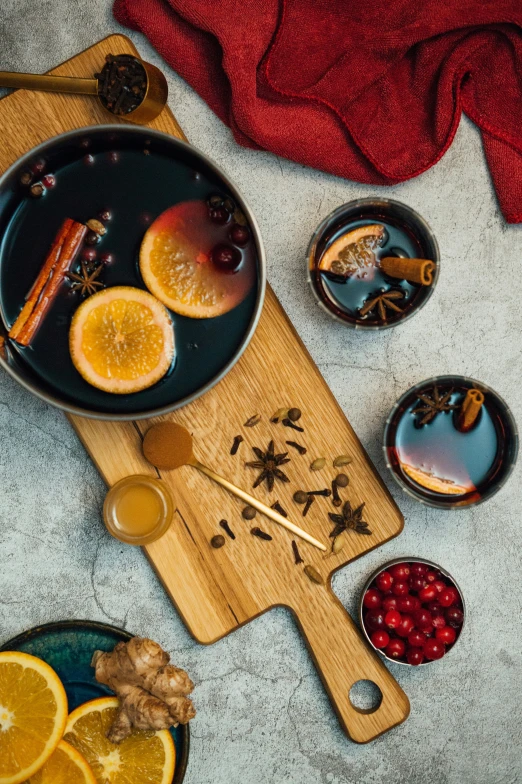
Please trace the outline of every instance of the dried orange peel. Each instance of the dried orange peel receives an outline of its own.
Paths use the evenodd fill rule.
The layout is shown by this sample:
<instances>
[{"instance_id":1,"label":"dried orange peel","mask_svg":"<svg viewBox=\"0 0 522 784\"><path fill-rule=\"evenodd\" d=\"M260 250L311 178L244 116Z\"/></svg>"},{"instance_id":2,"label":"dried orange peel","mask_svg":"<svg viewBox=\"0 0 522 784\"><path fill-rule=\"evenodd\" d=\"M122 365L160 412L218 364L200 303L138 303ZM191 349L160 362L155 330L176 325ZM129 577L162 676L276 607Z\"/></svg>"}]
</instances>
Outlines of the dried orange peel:
<instances>
[{"instance_id":1,"label":"dried orange peel","mask_svg":"<svg viewBox=\"0 0 522 784\"><path fill-rule=\"evenodd\" d=\"M475 486L471 483L466 486L456 484L453 480L438 477L429 472L402 462L400 464L401 468L408 477L418 484L427 489L434 492L446 495L463 495L475 491Z\"/></svg>"}]
</instances>

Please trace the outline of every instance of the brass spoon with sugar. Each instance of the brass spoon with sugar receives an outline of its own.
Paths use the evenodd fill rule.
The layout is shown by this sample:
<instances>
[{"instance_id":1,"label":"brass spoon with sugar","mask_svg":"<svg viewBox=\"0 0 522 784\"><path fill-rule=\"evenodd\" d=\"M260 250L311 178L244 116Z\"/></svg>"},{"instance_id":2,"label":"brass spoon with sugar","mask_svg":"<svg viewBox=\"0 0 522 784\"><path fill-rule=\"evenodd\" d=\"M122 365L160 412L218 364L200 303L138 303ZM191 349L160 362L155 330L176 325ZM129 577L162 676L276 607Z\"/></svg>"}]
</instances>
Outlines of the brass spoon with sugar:
<instances>
[{"instance_id":1,"label":"brass spoon with sugar","mask_svg":"<svg viewBox=\"0 0 522 784\"><path fill-rule=\"evenodd\" d=\"M174 470L184 465L191 465L260 512L304 540L321 550L326 551L326 546L283 516L257 499L217 474L198 460L193 453L193 442L191 434L181 425L171 422L161 422L152 426L145 435L143 442L143 453L146 459L158 469Z\"/></svg>"}]
</instances>

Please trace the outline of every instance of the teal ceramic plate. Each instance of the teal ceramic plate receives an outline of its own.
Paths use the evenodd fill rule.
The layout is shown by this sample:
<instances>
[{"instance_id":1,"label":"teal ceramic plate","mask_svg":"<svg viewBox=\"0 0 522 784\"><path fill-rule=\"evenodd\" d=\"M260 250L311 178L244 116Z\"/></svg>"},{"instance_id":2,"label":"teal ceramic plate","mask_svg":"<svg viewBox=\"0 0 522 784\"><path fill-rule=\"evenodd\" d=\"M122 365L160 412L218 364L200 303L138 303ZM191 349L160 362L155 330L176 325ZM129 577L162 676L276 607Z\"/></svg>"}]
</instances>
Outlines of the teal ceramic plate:
<instances>
[{"instance_id":1,"label":"teal ceramic plate","mask_svg":"<svg viewBox=\"0 0 522 784\"><path fill-rule=\"evenodd\" d=\"M129 640L133 635L119 628L91 621L72 620L47 624L33 628L6 642L0 647L0 651L17 650L39 657L46 662L57 672L63 683L67 694L70 711L89 700L113 694L108 688L96 682L94 678L94 671L90 664L93 652L97 650L111 651L118 642ZM181 784L185 776L189 750L189 727L185 725L171 730L176 749L176 767L172 784Z\"/></svg>"}]
</instances>

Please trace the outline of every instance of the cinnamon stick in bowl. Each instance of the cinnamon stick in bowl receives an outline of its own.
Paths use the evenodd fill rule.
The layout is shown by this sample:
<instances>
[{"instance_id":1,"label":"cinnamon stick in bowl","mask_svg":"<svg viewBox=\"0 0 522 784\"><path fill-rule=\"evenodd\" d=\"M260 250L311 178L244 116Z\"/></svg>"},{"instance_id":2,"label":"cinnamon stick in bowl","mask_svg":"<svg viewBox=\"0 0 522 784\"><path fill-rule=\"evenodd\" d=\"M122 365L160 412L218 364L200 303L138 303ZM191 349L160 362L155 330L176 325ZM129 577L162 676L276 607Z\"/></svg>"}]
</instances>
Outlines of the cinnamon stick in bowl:
<instances>
[{"instance_id":1,"label":"cinnamon stick in bowl","mask_svg":"<svg viewBox=\"0 0 522 784\"><path fill-rule=\"evenodd\" d=\"M385 257L380 260L380 266L384 273L392 277L407 281L415 284L427 286L432 284L435 267L435 263L428 259L422 259L398 257Z\"/></svg>"}]
</instances>

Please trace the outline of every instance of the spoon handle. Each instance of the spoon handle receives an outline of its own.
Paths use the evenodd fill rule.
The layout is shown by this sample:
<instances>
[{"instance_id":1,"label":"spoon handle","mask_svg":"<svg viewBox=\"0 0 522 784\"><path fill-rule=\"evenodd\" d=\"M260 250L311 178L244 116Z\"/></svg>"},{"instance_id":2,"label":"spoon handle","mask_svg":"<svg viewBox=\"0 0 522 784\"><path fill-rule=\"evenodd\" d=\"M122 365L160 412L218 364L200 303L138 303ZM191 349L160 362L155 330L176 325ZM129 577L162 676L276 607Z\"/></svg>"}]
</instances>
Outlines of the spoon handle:
<instances>
[{"instance_id":1,"label":"spoon handle","mask_svg":"<svg viewBox=\"0 0 522 784\"><path fill-rule=\"evenodd\" d=\"M326 551L326 546L273 509L258 500L246 492L236 486L196 460L190 463L207 476L250 505L297 536L323 551Z\"/></svg>"},{"instance_id":2,"label":"spoon handle","mask_svg":"<svg viewBox=\"0 0 522 784\"><path fill-rule=\"evenodd\" d=\"M59 92L64 93L98 95L98 80L94 79L66 77L12 72L0 71L0 87L15 88L21 88L40 91Z\"/></svg>"}]
</instances>

